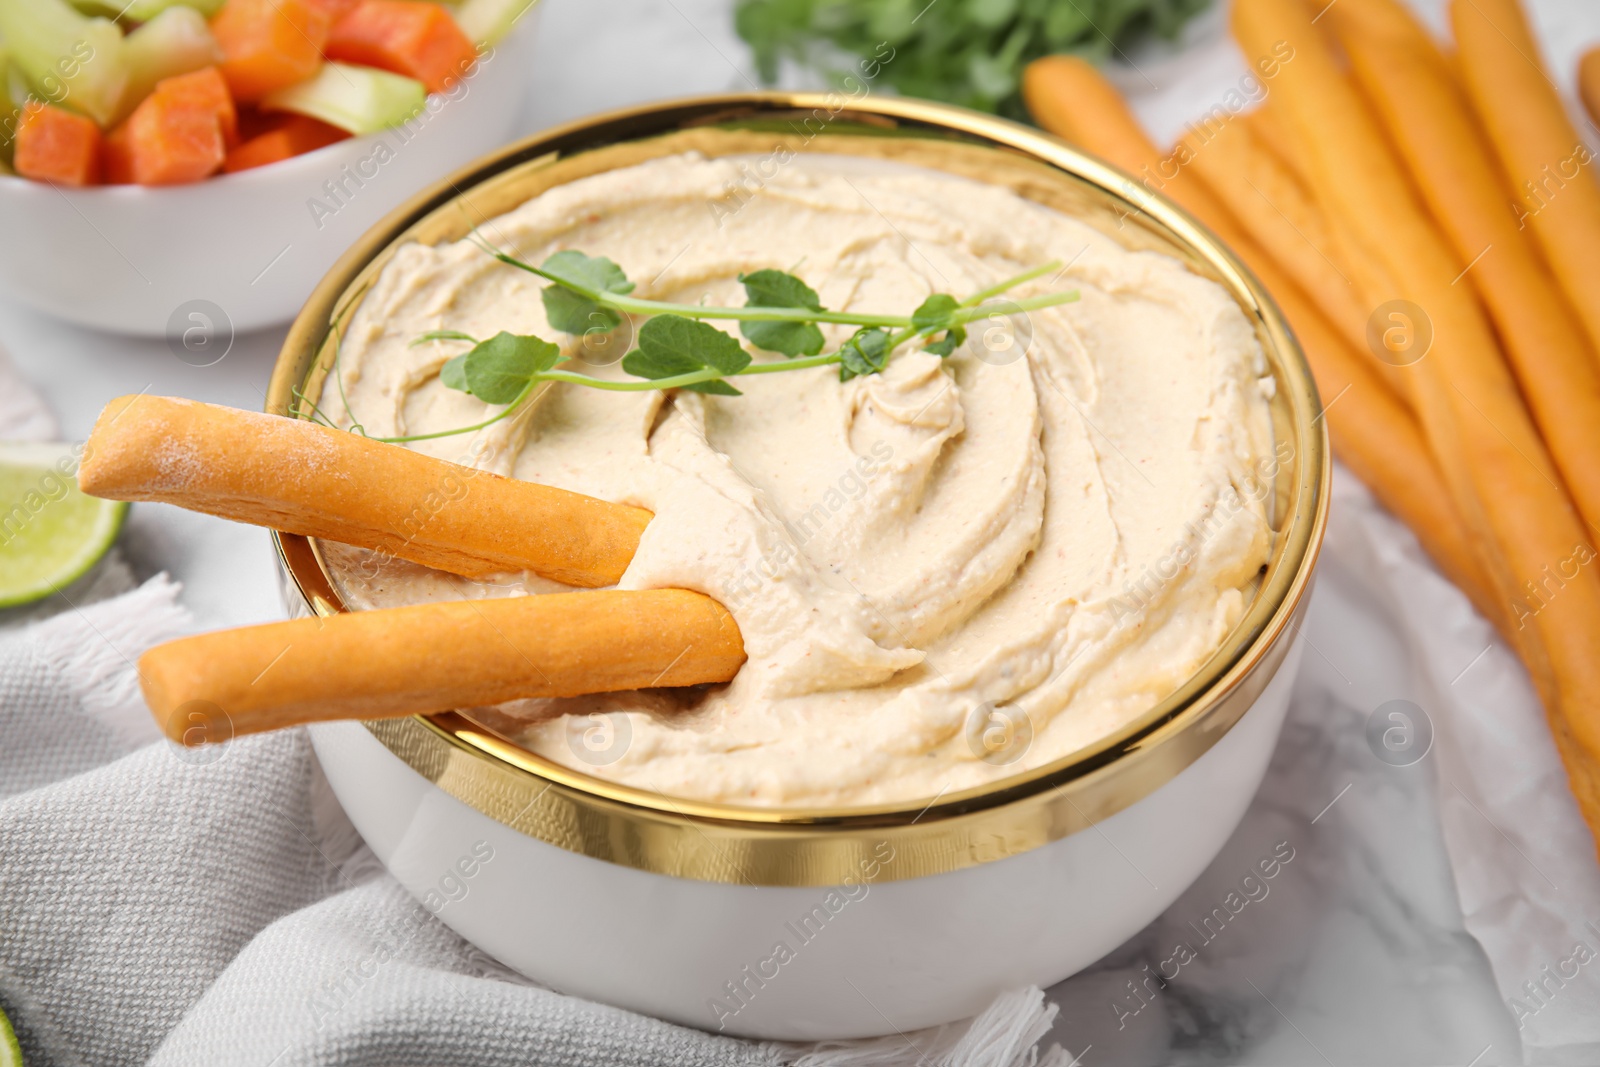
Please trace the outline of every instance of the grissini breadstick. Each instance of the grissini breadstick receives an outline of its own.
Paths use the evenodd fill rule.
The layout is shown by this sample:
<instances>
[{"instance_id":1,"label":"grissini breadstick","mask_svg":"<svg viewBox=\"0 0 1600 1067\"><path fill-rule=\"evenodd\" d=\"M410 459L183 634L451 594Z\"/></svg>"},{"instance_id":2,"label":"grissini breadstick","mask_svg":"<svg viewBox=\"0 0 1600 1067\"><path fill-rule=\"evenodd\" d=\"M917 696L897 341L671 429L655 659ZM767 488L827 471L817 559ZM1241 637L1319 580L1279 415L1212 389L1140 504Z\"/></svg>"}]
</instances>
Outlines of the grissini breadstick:
<instances>
[{"instance_id":1,"label":"grissini breadstick","mask_svg":"<svg viewBox=\"0 0 1600 1067\"><path fill-rule=\"evenodd\" d=\"M1320 315L1339 333L1345 351L1365 360L1373 374L1385 384L1402 404L1410 405L1410 378L1393 358L1382 358L1369 335L1369 315L1363 309L1364 296L1385 273L1336 227L1332 226L1304 183L1272 152L1265 149L1247 123L1236 120L1210 140L1203 155L1181 142L1178 151L1193 154L1185 163L1226 205L1242 228L1247 229L1266 255L1295 281L1303 297L1317 306Z\"/></svg>"},{"instance_id":2,"label":"grissini breadstick","mask_svg":"<svg viewBox=\"0 0 1600 1067\"><path fill-rule=\"evenodd\" d=\"M595 591L429 604L302 619L204 634L156 646L141 657L137 666L146 701L165 732L175 741L191 744L311 722L351 718L385 718L494 704L509 700L730 681L746 657L734 618L717 601L687 590L665 589L644 591Z\"/></svg>"},{"instance_id":3,"label":"grissini breadstick","mask_svg":"<svg viewBox=\"0 0 1600 1067\"><path fill-rule=\"evenodd\" d=\"M1303 187L1309 184L1304 168L1303 156L1284 127L1269 99L1252 110L1243 113L1238 117L1255 135L1258 142L1275 156L1281 164L1293 174Z\"/></svg>"},{"instance_id":4,"label":"grissini breadstick","mask_svg":"<svg viewBox=\"0 0 1600 1067\"><path fill-rule=\"evenodd\" d=\"M1376 304L1393 297L1412 301L1432 320L1432 353L1415 364L1413 397L1418 418L1459 510L1467 519L1475 550L1524 638L1519 645L1541 695L1577 801L1592 831L1600 836L1600 656L1600 575L1585 564L1595 558L1589 540L1525 408L1472 290L1453 285L1463 266L1424 212L1370 113L1345 78L1300 4L1283 0L1236 0L1232 24L1246 55L1263 54L1287 40L1295 50L1294 62L1283 66L1274 84L1275 101L1299 143L1310 147L1308 166L1318 202L1394 276L1394 289L1368 296ZM1524 594L1553 569L1564 571L1560 589L1529 604Z\"/></svg>"},{"instance_id":5,"label":"grissini breadstick","mask_svg":"<svg viewBox=\"0 0 1600 1067\"><path fill-rule=\"evenodd\" d=\"M1331 225L1315 200L1306 166L1308 149L1297 142L1294 132L1282 119L1270 97L1259 106L1238 116L1238 120L1253 136L1247 139L1251 145L1264 150L1256 165L1294 177L1294 184L1288 188L1303 191L1308 208L1323 218L1323 230L1332 255L1361 294L1382 286L1385 275L1383 269L1366 258L1357 244L1349 240L1342 228ZM1376 352L1372 342L1363 336L1352 336L1347 328L1341 331L1359 354L1374 356L1370 364L1403 402L1409 403L1409 385L1406 377L1393 363ZM1324 292L1309 289L1305 295L1322 306L1327 307ZM1344 321L1330 312L1336 324L1342 325ZM1214 174L1209 184L1221 185ZM1244 220L1247 224L1252 220L1247 214Z\"/></svg>"},{"instance_id":6,"label":"grissini breadstick","mask_svg":"<svg viewBox=\"0 0 1600 1067\"><path fill-rule=\"evenodd\" d=\"M1480 613L1515 645L1516 633L1507 623L1503 602L1492 593L1492 587L1463 532L1461 521L1413 415L1377 373L1367 349L1355 350L1264 248L1245 240L1234 248L1274 295L1300 341L1328 407L1326 416L1336 453L1391 513L1399 517L1413 532L1444 574L1466 594ZM1236 220L1260 212L1259 196L1225 174L1212 187ZM1179 181L1206 181L1211 171L1196 166ZM1244 162L1243 174L1255 169L1248 162L1218 159L1225 167Z\"/></svg>"},{"instance_id":7,"label":"grissini breadstick","mask_svg":"<svg viewBox=\"0 0 1600 1067\"><path fill-rule=\"evenodd\" d=\"M1514 647L1519 647L1520 635L1508 622L1503 602L1494 595L1492 586L1464 533L1459 515L1413 415L1373 373L1368 360L1352 352L1310 302L1287 279L1271 280L1255 266L1273 293L1300 340L1328 405L1325 415L1336 454L1391 513L1408 526L1442 571Z\"/></svg>"},{"instance_id":8,"label":"grissini breadstick","mask_svg":"<svg viewBox=\"0 0 1600 1067\"><path fill-rule=\"evenodd\" d=\"M1227 214L1203 186L1170 186L1182 167L1176 155L1163 156L1145 134L1121 93L1088 61L1069 55L1049 55L1030 62L1024 69L1021 88L1025 104L1035 121L1045 130L1104 159L1130 174L1149 191L1167 194L1208 225Z\"/></svg>"},{"instance_id":9,"label":"grissini breadstick","mask_svg":"<svg viewBox=\"0 0 1600 1067\"><path fill-rule=\"evenodd\" d=\"M298 420L172 398L138 395L110 401L91 432L78 478L84 492L109 499L164 502L226 518L373 549L434 568L472 577L524 569L579 587L614 585L630 562L651 512L441 461L399 446Z\"/></svg>"},{"instance_id":10,"label":"grissini breadstick","mask_svg":"<svg viewBox=\"0 0 1600 1067\"><path fill-rule=\"evenodd\" d=\"M1581 58L1578 67L1578 86L1580 95L1592 124L1600 125L1600 47L1590 48Z\"/></svg>"},{"instance_id":11,"label":"grissini breadstick","mask_svg":"<svg viewBox=\"0 0 1600 1067\"><path fill-rule=\"evenodd\" d=\"M1201 184L1176 181L1182 169L1177 156L1163 156L1143 131L1121 94L1088 62L1076 56L1050 55L1029 63L1022 77L1022 95L1031 114L1043 129L1095 154L1127 172L1148 190L1170 196L1230 244L1244 234L1209 189Z\"/></svg>"},{"instance_id":12,"label":"grissini breadstick","mask_svg":"<svg viewBox=\"0 0 1600 1067\"><path fill-rule=\"evenodd\" d=\"M1580 512L1591 526L1600 530L1600 368L1583 331L1536 250L1505 208L1508 199L1500 172L1429 33L1396 0L1343 0L1328 10L1328 20L1341 39L1352 70L1460 258L1471 265L1464 278L1474 284L1497 327L1529 407Z\"/></svg>"},{"instance_id":13,"label":"grissini breadstick","mask_svg":"<svg viewBox=\"0 0 1600 1067\"><path fill-rule=\"evenodd\" d=\"M1505 631L1504 613L1463 533L1463 526L1412 418L1387 387L1368 370L1361 356L1348 350L1335 331L1274 263L1244 232L1221 202L1193 175L1182 175L1166 190L1228 243L1272 292L1301 342L1328 405L1325 415L1336 450L1388 508L1408 525L1448 577L1465 591L1482 613ZM1030 109L1038 101L1040 113L1055 115L1049 130L1135 174L1159 163L1160 154L1114 89L1083 60L1050 58L1047 78L1034 78L1034 68L1047 61L1036 61L1023 76ZM1084 101L1095 117L1089 122L1068 122L1076 110L1056 102Z\"/></svg>"},{"instance_id":14,"label":"grissini breadstick","mask_svg":"<svg viewBox=\"0 0 1600 1067\"><path fill-rule=\"evenodd\" d=\"M1276 157L1257 145L1253 131L1237 119L1223 125L1189 129L1178 142L1178 154L1183 163L1228 204L1237 220L1319 306L1347 344L1358 351L1366 347L1366 320L1348 264L1341 262L1340 250L1322 214L1296 178L1277 163Z\"/></svg>"},{"instance_id":15,"label":"grissini breadstick","mask_svg":"<svg viewBox=\"0 0 1600 1067\"><path fill-rule=\"evenodd\" d=\"M1596 182L1594 157L1576 130L1540 59L1540 49L1516 0L1453 0L1450 7L1464 86L1500 158L1527 226L1533 230L1557 279L1585 327L1592 348L1600 352L1600 183Z\"/></svg>"}]
</instances>

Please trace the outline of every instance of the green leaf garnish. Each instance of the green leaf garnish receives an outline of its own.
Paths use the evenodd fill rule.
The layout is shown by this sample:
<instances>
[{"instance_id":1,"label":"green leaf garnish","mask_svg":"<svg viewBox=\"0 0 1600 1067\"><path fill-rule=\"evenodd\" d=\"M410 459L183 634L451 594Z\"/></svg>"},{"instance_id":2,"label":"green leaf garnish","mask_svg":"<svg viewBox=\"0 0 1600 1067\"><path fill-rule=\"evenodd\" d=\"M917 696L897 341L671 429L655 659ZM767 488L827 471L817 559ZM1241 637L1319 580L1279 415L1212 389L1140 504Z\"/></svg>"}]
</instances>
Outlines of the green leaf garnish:
<instances>
[{"instance_id":1,"label":"green leaf garnish","mask_svg":"<svg viewBox=\"0 0 1600 1067\"><path fill-rule=\"evenodd\" d=\"M441 370L441 382L452 388L462 388L485 403L499 405L510 404L519 399L538 375L553 368L560 358L559 347L534 336L519 336L503 331L464 354L450 361Z\"/></svg>"},{"instance_id":2,"label":"green leaf garnish","mask_svg":"<svg viewBox=\"0 0 1600 1067\"><path fill-rule=\"evenodd\" d=\"M927 351L941 357L948 357L966 338L966 328L952 320L961 307L954 297L947 294L932 294L912 314L912 324L919 332L929 335L943 327L944 335L936 340L930 340L923 348Z\"/></svg>"},{"instance_id":3,"label":"green leaf garnish","mask_svg":"<svg viewBox=\"0 0 1600 1067\"><path fill-rule=\"evenodd\" d=\"M793 274L772 269L765 269L737 276L746 290L748 306L774 307L802 307L818 311L823 310L818 294Z\"/></svg>"},{"instance_id":4,"label":"green leaf garnish","mask_svg":"<svg viewBox=\"0 0 1600 1067\"><path fill-rule=\"evenodd\" d=\"M817 293L791 273L766 269L739 276L747 294L747 307L782 307L803 308L819 312L823 310ZM758 347L793 358L800 355L814 355L820 352L825 342L822 332L814 322L743 321L740 328L743 335Z\"/></svg>"},{"instance_id":5,"label":"green leaf garnish","mask_svg":"<svg viewBox=\"0 0 1600 1067\"><path fill-rule=\"evenodd\" d=\"M625 372L640 378L663 379L709 369L725 376L737 374L750 364L751 358L735 338L708 324L673 314L662 314L647 320L638 332L636 349L623 358L622 366ZM724 381L713 380L683 386L694 391L733 396L741 395L739 391Z\"/></svg>"},{"instance_id":6,"label":"green leaf garnish","mask_svg":"<svg viewBox=\"0 0 1600 1067\"><path fill-rule=\"evenodd\" d=\"M936 330L950 322L950 318L960 306L949 293L935 293L929 298L924 300L910 316L910 325L917 326L917 330Z\"/></svg>"},{"instance_id":7,"label":"green leaf garnish","mask_svg":"<svg viewBox=\"0 0 1600 1067\"><path fill-rule=\"evenodd\" d=\"M591 331L608 332L620 325L621 317L615 310L605 307L569 289L554 284L543 288L542 297L548 321L553 329L573 335L583 335Z\"/></svg>"},{"instance_id":8,"label":"green leaf garnish","mask_svg":"<svg viewBox=\"0 0 1600 1067\"><path fill-rule=\"evenodd\" d=\"M912 325L920 330L934 330L946 325L959 306L955 298L947 294L937 293L929 296L912 314Z\"/></svg>"},{"instance_id":9,"label":"green leaf garnish","mask_svg":"<svg viewBox=\"0 0 1600 1067\"><path fill-rule=\"evenodd\" d=\"M470 392L465 373L465 367L468 353L464 353L447 361L440 369L440 379L442 384L449 388L464 392Z\"/></svg>"},{"instance_id":10,"label":"green leaf garnish","mask_svg":"<svg viewBox=\"0 0 1600 1067\"><path fill-rule=\"evenodd\" d=\"M591 257L577 250L566 250L551 254L540 267L548 274L575 288L594 292L631 293L635 287L618 264L606 257Z\"/></svg>"},{"instance_id":11,"label":"green leaf garnish","mask_svg":"<svg viewBox=\"0 0 1600 1067\"><path fill-rule=\"evenodd\" d=\"M967 338L966 324L987 314L978 304L1048 273L1061 271L1060 261L1049 262L1002 281L959 302L947 294L932 294L910 316L824 310L816 293L794 274L770 269L740 275L749 303L743 308L669 303L630 296L634 286L615 262L574 251L555 253L538 268L477 238L481 248L500 262L551 281L541 294L552 326L577 335L616 327L624 314L642 318L635 347L620 364L629 377L577 373L559 367L565 359L557 346L535 336L500 333L482 342L460 331L442 330L422 334L412 345L436 341L466 341L474 347L441 365L440 383L503 408L475 425L375 440L402 443L475 432L516 414L543 381L610 391L683 389L726 396L742 395L726 378L838 365L840 381L882 372L902 345L920 340L925 350L946 357ZM790 359L756 364L735 337L709 324L734 319L751 342ZM820 322L857 326L856 332L836 352L824 353ZM1029 311L1076 301L1076 291L1022 298L1011 305L1014 310Z\"/></svg>"},{"instance_id":12,"label":"green leaf garnish","mask_svg":"<svg viewBox=\"0 0 1600 1067\"><path fill-rule=\"evenodd\" d=\"M594 331L606 333L621 324L621 314L597 302L589 293L610 293L625 295L632 292L635 286L615 262L606 257L590 257L576 250L565 250L549 256L540 268L560 282L543 288L541 296L551 327L567 334L580 335Z\"/></svg>"},{"instance_id":13,"label":"green leaf garnish","mask_svg":"<svg viewBox=\"0 0 1600 1067\"><path fill-rule=\"evenodd\" d=\"M864 327L856 332L840 349L840 381L847 381L854 377L881 372L887 364L890 352L889 336L886 330L876 327Z\"/></svg>"}]
</instances>

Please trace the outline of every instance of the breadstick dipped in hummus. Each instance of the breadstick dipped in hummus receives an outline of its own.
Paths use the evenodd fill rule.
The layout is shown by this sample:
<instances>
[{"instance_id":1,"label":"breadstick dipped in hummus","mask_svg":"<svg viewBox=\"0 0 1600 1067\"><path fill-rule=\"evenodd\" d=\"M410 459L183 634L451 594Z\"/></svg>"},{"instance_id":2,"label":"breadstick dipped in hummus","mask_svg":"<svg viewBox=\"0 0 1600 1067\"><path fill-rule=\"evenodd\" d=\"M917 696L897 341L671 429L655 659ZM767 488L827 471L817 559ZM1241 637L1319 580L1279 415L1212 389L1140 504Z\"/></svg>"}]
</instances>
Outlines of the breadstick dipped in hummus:
<instances>
[{"instance_id":1,"label":"breadstick dipped in hummus","mask_svg":"<svg viewBox=\"0 0 1600 1067\"><path fill-rule=\"evenodd\" d=\"M141 684L152 712L174 740L198 743L215 739L222 719L230 736L331 719L391 717L508 701L730 680L745 657L738 628L724 607L699 593L664 588L431 604L240 628L167 642L147 652L139 662ZM114 499L155 500L304 535L333 538L452 573L475 576L521 569L578 585L612 584L625 571L649 512L437 460L393 445L305 422L181 400L140 395L112 401L91 434L79 478L86 491Z\"/></svg>"},{"instance_id":2,"label":"breadstick dipped in hummus","mask_svg":"<svg viewBox=\"0 0 1600 1067\"><path fill-rule=\"evenodd\" d=\"M729 681L746 659L738 627L723 606L696 592L665 589L642 591L613 590L436 603L297 620L222 631L172 641L147 651L137 663L141 686L152 713L172 740L190 744L331 719L402 717L518 700Z\"/></svg>"},{"instance_id":3,"label":"breadstick dipped in hummus","mask_svg":"<svg viewBox=\"0 0 1600 1067\"><path fill-rule=\"evenodd\" d=\"M139 395L114 399L104 409L89 438L78 480L83 492L108 499L161 502L287 532L361 546L442 571L469 576L526 570L571 585L590 588L614 584L623 574L651 517L647 511L447 462L408 449L308 422L173 398Z\"/></svg>"}]
</instances>

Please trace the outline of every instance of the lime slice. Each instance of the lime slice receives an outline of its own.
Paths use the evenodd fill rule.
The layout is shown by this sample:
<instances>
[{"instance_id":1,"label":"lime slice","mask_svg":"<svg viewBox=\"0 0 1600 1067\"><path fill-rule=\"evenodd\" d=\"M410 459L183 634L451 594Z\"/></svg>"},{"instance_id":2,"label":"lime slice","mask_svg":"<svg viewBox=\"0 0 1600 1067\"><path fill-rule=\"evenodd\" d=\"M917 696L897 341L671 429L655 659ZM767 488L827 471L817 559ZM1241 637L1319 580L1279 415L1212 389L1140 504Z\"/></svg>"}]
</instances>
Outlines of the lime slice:
<instances>
[{"instance_id":1,"label":"lime slice","mask_svg":"<svg viewBox=\"0 0 1600 1067\"><path fill-rule=\"evenodd\" d=\"M38 601L82 576L102 558L116 538L127 510L127 504L90 497L80 492L73 477L77 463L69 444L0 443L0 608Z\"/></svg>"},{"instance_id":2,"label":"lime slice","mask_svg":"<svg viewBox=\"0 0 1600 1067\"><path fill-rule=\"evenodd\" d=\"M23 1067L23 1061L20 1047L12 1027L4 1012L0 1010L0 1067Z\"/></svg>"}]
</instances>

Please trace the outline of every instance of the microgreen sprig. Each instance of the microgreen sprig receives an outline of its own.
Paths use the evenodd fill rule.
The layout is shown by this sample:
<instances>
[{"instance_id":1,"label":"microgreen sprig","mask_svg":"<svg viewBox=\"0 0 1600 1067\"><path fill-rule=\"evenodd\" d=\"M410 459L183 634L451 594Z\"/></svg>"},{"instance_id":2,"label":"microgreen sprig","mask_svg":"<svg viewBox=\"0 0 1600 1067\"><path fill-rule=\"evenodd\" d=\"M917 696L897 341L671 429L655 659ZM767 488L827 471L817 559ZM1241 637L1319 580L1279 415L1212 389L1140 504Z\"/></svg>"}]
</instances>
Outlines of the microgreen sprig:
<instances>
[{"instance_id":1,"label":"microgreen sprig","mask_svg":"<svg viewBox=\"0 0 1600 1067\"><path fill-rule=\"evenodd\" d=\"M616 392L681 389L725 396L741 396L731 378L837 365L841 381L882 372L902 345L921 340L924 351L946 358L966 339L966 325L995 313L985 302L1063 267L1059 261L1048 262L959 300L948 294L932 294L908 316L825 310L817 293L794 274L768 268L739 276L748 300L742 308L657 302L632 295L635 287L615 261L572 250L556 252L537 267L500 250L474 232L479 247L500 262L550 281L541 294L548 321L555 330L575 336L606 334L621 326L624 316L643 317L634 348L621 362L630 378L601 378L562 368L569 359L556 345L535 336L502 332L483 340L454 329L424 333L411 343L463 342L473 346L442 365L440 382L503 410L477 424L439 432L379 439L399 443L479 431L518 412L541 384L556 382ZM1007 315L1076 301L1078 292L1067 291L1006 302ZM736 320L746 341L784 358L757 364L738 339L710 324L710 320ZM856 326L855 332L834 351L824 353L823 323Z\"/></svg>"}]
</instances>

